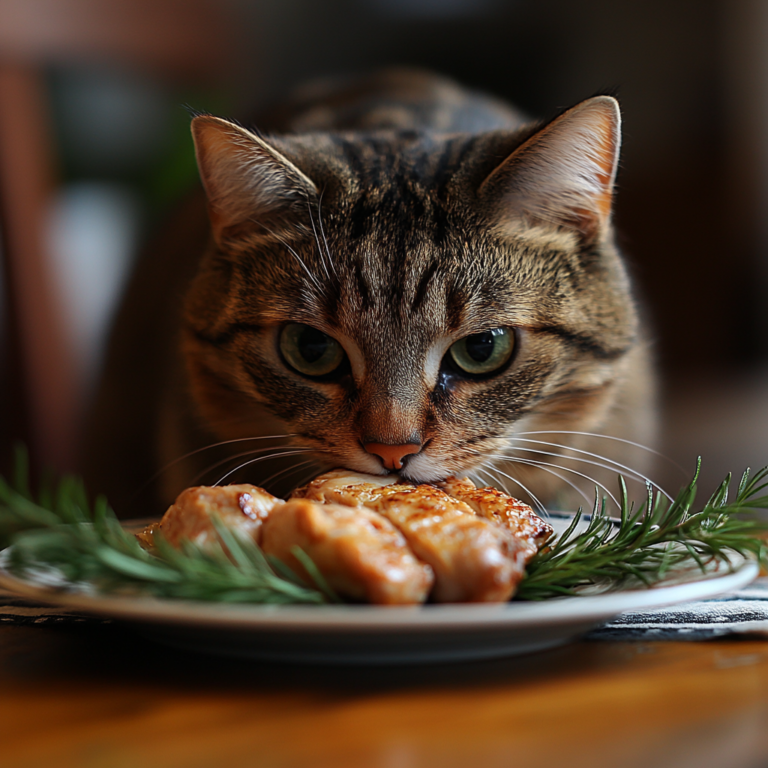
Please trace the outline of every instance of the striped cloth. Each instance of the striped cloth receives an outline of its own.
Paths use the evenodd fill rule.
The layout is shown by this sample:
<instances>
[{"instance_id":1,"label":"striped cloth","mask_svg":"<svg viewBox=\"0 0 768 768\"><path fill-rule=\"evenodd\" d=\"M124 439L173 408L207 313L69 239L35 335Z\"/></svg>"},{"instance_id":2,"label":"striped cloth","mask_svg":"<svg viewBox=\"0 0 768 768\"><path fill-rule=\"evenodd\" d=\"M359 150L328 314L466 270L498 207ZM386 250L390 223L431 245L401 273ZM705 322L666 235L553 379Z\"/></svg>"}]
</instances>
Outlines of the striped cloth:
<instances>
[{"instance_id":1,"label":"striped cloth","mask_svg":"<svg viewBox=\"0 0 768 768\"><path fill-rule=\"evenodd\" d=\"M77 624L107 624L109 620L39 603L22 598L4 590L0 589L0 625L14 625L18 626L31 625L54 625L65 626Z\"/></svg>"},{"instance_id":2,"label":"striped cloth","mask_svg":"<svg viewBox=\"0 0 768 768\"><path fill-rule=\"evenodd\" d=\"M704 640L732 635L768 638L768 578L760 578L747 587L712 599L652 610L623 613L612 621L589 633L587 640Z\"/></svg>"},{"instance_id":3,"label":"striped cloth","mask_svg":"<svg viewBox=\"0 0 768 768\"><path fill-rule=\"evenodd\" d=\"M768 638L768 577L759 579L746 588L713 599L647 611L628 612L588 634L586 639L604 641L703 640L732 635L745 635ZM64 626L108 623L109 620L35 603L0 590L0 625L31 625Z\"/></svg>"}]
</instances>

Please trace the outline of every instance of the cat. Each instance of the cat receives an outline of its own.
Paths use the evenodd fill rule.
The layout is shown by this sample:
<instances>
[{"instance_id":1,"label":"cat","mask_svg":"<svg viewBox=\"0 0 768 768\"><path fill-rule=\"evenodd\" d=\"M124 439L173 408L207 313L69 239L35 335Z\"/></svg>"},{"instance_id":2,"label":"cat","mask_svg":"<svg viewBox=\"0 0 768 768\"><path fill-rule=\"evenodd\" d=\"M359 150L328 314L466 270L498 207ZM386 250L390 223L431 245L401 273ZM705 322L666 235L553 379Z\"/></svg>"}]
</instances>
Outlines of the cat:
<instances>
[{"instance_id":1,"label":"cat","mask_svg":"<svg viewBox=\"0 0 768 768\"><path fill-rule=\"evenodd\" d=\"M628 458L629 442L651 445L655 429L654 372L647 337L611 224L612 201L620 147L620 110L613 96L590 97L545 122L531 122L511 106L430 73L391 69L359 80L326 82L307 87L259 123L268 133L201 112L191 118L204 199L196 196L137 270L113 334L113 343L91 423L87 469L91 485L116 501L128 499L159 469L159 508L186 486L207 480L262 482L278 474L288 485L329 466L377 474L396 470L412 482L433 482L453 474L499 485L540 505L590 503L590 494L573 495L582 475L600 479L591 461L609 467L608 478L627 461L641 474L643 457Z\"/></svg>"}]
</instances>

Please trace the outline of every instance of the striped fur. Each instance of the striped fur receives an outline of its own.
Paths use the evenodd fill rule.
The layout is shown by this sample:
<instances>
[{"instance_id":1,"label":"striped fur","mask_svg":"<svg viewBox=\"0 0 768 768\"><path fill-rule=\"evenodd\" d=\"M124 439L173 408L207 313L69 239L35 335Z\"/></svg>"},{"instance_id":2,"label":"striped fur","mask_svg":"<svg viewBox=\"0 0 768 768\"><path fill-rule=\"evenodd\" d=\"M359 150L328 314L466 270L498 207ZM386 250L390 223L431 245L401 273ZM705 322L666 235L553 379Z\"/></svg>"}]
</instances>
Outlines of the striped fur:
<instances>
[{"instance_id":1,"label":"striped fur","mask_svg":"<svg viewBox=\"0 0 768 768\"><path fill-rule=\"evenodd\" d=\"M589 100L545 125L525 123L513 109L429 75L396 72L340 87L327 86L304 95L281 117L280 132L264 136L206 114L192 121L201 173L208 197L214 236L187 294L181 327L185 373L171 376L158 444L167 452L161 462L211 441L291 432L293 445L313 450L321 464L382 473L378 458L363 451L362 442L426 443L406 464L405 474L414 481L432 481L471 471L508 448L507 438L523 430L560 429L607 433L647 443L653 426L652 374L626 271L615 245L610 220L610 203L619 142L617 106L608 96ZM287 322L307 323L338 339L348 355L344 374L331 381L313 381L294 372L281 361L277 344L278 331ZM441 364L450 345L464 336L497 327L515 328L517 347L511 363L497 375L481 381L460 377ZM541 496L552 499L563 485L554 477L518 466L512 471ZM168 475L167 494L193 479L191 469ZM268 473L255 471L243 475L256 483ZM589 448L589 440L578 438L573 444Z\"/></svg>"}]
</instances>

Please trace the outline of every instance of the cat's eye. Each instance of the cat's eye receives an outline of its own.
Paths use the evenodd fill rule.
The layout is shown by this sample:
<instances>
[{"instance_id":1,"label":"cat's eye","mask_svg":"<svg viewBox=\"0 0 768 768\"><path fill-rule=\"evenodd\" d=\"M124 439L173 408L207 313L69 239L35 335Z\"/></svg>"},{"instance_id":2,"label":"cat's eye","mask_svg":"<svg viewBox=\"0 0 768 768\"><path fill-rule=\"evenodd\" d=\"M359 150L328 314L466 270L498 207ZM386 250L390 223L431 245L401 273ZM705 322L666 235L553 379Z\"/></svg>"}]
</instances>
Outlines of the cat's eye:
<instances>
[{"instance_id":1,"label":"cat's eye","mask_svg":"<svg viewBox=\"0 0 768 768\"><path fill-rule=\"evenodd\" d=\"M493 373L503 367L510 359L514 350L515 342L514 332L510 329L504 328L497 328L468 336L453 344L449 350L452 362L459 370L472 375L485 375Z\"/></svg>"},{"instance_id":2,"label":"cat's eye","mask_svg":"<svg viewBox=\"0 0 768 768\"><path fill-rule=\"evenodd\" d=\"M321 331L306 324L290 323L283 328L280 334L279 343L280 350L285 362L300 373L309 376L319 377L328 375L337 369L344 360L345 354L343 348L335 339Z\"/></svg>"}]
</instances>

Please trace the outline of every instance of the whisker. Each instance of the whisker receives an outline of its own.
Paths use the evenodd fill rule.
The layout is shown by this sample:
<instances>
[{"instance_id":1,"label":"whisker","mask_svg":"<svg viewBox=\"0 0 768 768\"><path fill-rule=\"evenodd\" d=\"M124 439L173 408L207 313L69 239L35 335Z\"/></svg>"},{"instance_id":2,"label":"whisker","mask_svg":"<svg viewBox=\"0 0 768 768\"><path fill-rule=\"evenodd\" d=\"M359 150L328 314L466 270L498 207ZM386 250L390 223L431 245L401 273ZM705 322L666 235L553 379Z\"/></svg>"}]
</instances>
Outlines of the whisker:
<instances>
[{"instance_id":1,"label":"whisker","mask_svg":"<svg viewBox=\"0 0 768 768\"><path fill-rule=\"evenodd\" d=\"M309 472L300 476L296 483L296 487L300 487L309 481L317 472L320 466L317 462L314 462L315 467L314 465Z\"/></svg>"},{"instance_id":2,"label":"whisker","mask_svg":"<svg viewBox=\"0 0 768 768\"><path fill-rule=\"evenodd\" d=\"M590 452L554 443L513 437L512 440L556 447L594 457L610 463L608 464L593 461L577 456L569 456L539 449L529 448L522 446L510 446L515 450L532 452L566 459L592 465L609 470L620 469L627 473L628 478L646 485L650 485L666 497L669 501L673 501L672 497L660 486L643 474L609 458Z\"/></svg>"},{"instance_id":3,"label":"whisker","mask_svg":"<svg viewBox=\"0 0 768 768\"><path fill-rule=\"evenodd\" d=\"M466 473L466 477L478 487L482 486L485 481L482 478L476 471L471 471Z\"/></svg>"},{"instance_id":4,"label":"whisker","mask_svg":"<svg viewBox=\"0 0 768 768\"><path fill-rule=\"evenodd\" d=\"M586 504L590 507L593 505L593 501L589 497L580 487L566 477L557 472L553 469L549 467L542 467L540 469L553 475L569 486L585 500ZM521 463L525 462L525 459L520 459ZM506 458L512 458L511 456Z\"/></svg>"},{"instance_id":5,"label":"whisker","mask_svg":"<svg viewBox=\"0 0 768 768\"><path fill-rule=\"evenodd\" d=\"M585 474L573 469L559 465L532 459L527 459L512 457L498 457L511 462L525 464L538 467L544 470L546 466L575 474L593 483L604 491L613 502L618 509L622 509L616 498L606 486L595 479Z\"/></svg>"},{"instance_id":6,"label":"whisker","mask_svg":"<svg viewBox=\"0 0 768 768\"><path fill-rule=\"evenodd\" d=\"M315 240L323 269L328 279L330 280L330 275L322 247L320 243L312 212L310 201L307 199L307 204L309 216Z\"/></svg>"},{"instance_id":7,"label":"whisker","mask_svg":"<svg viewBox=\"0 0 768 768\"><path fill-rule=\"evenodd\" d=\"M281 238L277 238L286 249L290 252L303 268L306 273L317 289L320 291L321 287L319 282L309 269L305 263L294 249L286 242Z\"/></svg>"},{"instance_id":8,"label":"whisker","mask_svg":"<svg viewBox=\"0 0 768 768\"><path fill-rule=\"evenodd\" d=\"M179 462L199 453L209 450L236 443L259 440L279 439L295 437L297 433L286 434L248 437L225 440L210 444L191 451L177 458L170 462L158 472L158 474L164 471Z\"/></svg>"},{"instance_id":9,"label":"whisker","mask_svg":"<svg viewBox=\"0 0 768 768\"><path fill-rule=\"evenodd\" d=\"M334 272L338 278L338 273L328 245L328 243L324 229L322 218L322 210L321 212L322 200L325 189L323 189L318 200L318 221L328 260Z\"/></svg>"},{"instance_id":10,"label":"whisker","mask_svg":"<svg viewBox=\"0 0 768 768\"><path fill-rule=\"evenodd\" d=\"M315 276L309 269L306 264L295 250L278 234L271 230L267 230L277 241L281 243L298 262L317 289L317 290L322 292L321 286L318 280Z\"/></svg>"},{"instance_id":11,"label":"whisker","mask_svg":"<svg viewBox=\"0 0 768 768\"><path fill-rule=\"evenodd\" d=\"M243 438L239 438L213 443L191 451L171 461L159 469L138 488L135 492L134 497L140 493L156 480L164 473L177 464L197 454L226 445L236 443L256 440L279 439L294 437L295 433L279 435L258 436Z\"/></svg>"},{"instance_id":12,"label":"whisker","mask_svg":"<svg viewBox=\"0 0 768 768\"><path fill-rule=\"evenodd\" d=\"M489 469L478 469L476 471L477 480L476 485L482 485L489 481L483 479L480 474L481 471L490 479L492 487L500 486L500 490L501 490L509 495L512 495L506 483L500 477L494 477Z\"/></svg>"},{"instance_id":13,"label":"whisker","mask_svg":"<svg viewBox=\"0 0 768 768\"><path fill-rule=\"evenodd\" d=\"M239 453L228 456L208 466L194 477L192 481L194 484L211 471L229 462L246 457L272 450L278 451L295 450L300 447L287 444L280 446L272 446Z\"/></svg>"},{"instance_id":14,"label":"whisker","mask_svg":"<svg viewBox=\"0 0 768 768\"><path fill-rule=\"evenodd\" d=\"M229 471L213 484L213 486L218 486L227 478L241 469L247 466L264 461L275 458L309 453L310 451L306 449L302 449L291 452L282 452L256 458L242 463Z\"/></svg>"},{"instance_id":15,"label":"whisker","mask_svg":"<svg viewBox=\"0 0 768 768\"><path fill-rule=\"evenodd\" d=\"M308 268L305 263L294 249L278 234L273 230L265 226L262 221L257 223L272 237L282 244L294 257L302 267L312 282L319 291L322 292L321 284ZM249 220L255 223L257 222L252 218Z\"/></svg>"},{"instance_id":16,"label":"whisker","mask_svg":"<svg viewBox=\"0 0 768 768\"><path fill-rule=\"evenodd\" d=\"M534 503L539 509L543 517L548 516L548 512L543 504L533 492L520 481L512 476L504 472L497 467L493 466L492 468L479 469L479 470L493 479L493 476L489 470L500 474L507 478L520 487L527 493Z\"/></svg>"},{"instance_id":17,"label":"whisker","mask_svg":"<svg viewBox=\"0 0 768 768\"><path fill-rule=\"evenodd\" d=\"M310 459L284 469L263 480L260 480L261 485L264 486L273 481L282 475L288 475L298 470L300 470L312 464L316 464L315 460Z\"/></svg>"},{"instance_id":18,"label":"whisker","mask_svg":"<svg viewBox=\"0 0 768 768\"><path fill-rule=\"evenodd\" d=\"M476 485L481 485L490 480L492 488L497 486L495 485L501 485L504 492L508 492L504 483L498 478L493 476L489 470L485 468L477 468L474 472L476 479ZM486 475L488 479L483 479L481 475Z\"/></svg>"},{"instance_id":19,"label":"whisker","mask_svg":"<svg viewBox=\"0 0 768 768\"><path fill-rule=\"evenodd\" d=\"M626 439L604 434L583 431L565 430L539 430L537 431L526 431L517 433L521 435L548 435L552 434L575 435L597 438L623 443L640 449L657 456L674 466L687 478L689 473L677 462L667 455L645 445Z\"/></svg>"}]
</instances>

